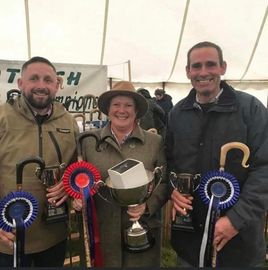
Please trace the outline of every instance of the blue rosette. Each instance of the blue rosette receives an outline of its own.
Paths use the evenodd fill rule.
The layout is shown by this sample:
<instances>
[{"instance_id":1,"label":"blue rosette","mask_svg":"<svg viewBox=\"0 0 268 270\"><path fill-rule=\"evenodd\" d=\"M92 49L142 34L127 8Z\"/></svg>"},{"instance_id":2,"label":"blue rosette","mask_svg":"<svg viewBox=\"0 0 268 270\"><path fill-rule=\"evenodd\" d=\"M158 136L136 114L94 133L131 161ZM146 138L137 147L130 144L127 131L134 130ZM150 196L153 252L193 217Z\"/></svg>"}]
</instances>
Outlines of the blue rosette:
<instances>
[{"instance_id":1,"label":"blue rosette","mask_svg":"<svg viewBox=\"0 0 268 270\"><path fill-rule=\"evenodd\" d=\"M32 224L36 217L38 213L38 203L36 199L30 193L23 191L14 191L16 192L11 192L1 200L0 205L0 228L6 232L10 232L16 228L14 224L13 220L22 220L24 228L28 228Z\"/></svg>"},{"instance_id":2,"label":"blue rosette","mask_svg":"<svg viewBox=\"0 0 268 270\"><path fill-rule=\"evenodd\" d=\"M198 189L199 195L204 204L208 205L208 209L204 231L200 251L200 255L199 266L202 267L206 266L210 267L216 265L216 262L213 261L216 260L215 250L213 246L213 242L215 226L217 220L220 215L221 210L230 208L238 201L240 192L240 187L238 182L236 178L231 174L227 172L223 171L218 171L214 170L216 171L211 171L205 174L201 177L200 184Z\"/></svg>"},{"instance_id":3,"label":"blue rosette","mask_svg":"<svg viewBox=\"0 0 268 270\"><path fill-rule=\"evenodd\" d=\"M214 170L216 171L211 171L205 174L201 177L200 184L198 190L200 196L203 202L207 205L209 204L212 196L213 195L219 198L219 204L218 206L220 210L229 208L233 206L237 201L239 197L240 192L240 188L239 183L235 177L231 174L227 172L223 171L218 171Z\"/></svg>"}]
</instances>

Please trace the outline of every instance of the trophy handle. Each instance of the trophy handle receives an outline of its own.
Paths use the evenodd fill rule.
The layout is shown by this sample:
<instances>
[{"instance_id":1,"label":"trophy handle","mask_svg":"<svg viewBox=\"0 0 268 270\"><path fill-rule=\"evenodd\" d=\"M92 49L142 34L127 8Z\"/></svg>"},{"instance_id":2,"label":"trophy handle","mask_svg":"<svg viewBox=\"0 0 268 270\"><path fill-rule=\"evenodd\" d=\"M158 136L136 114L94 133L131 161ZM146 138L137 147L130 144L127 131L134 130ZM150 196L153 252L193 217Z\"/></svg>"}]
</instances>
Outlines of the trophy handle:
<instances>
[{"instance_id":1,"label":"trophy handle","mask_svg":"<svg viewBox=\"0 0 268 270\"><path fill-rule=\"evenodd\" d=\"M227 152L232 149L236 148L242 150L244 154L243 159L241 165L245 168L246 168L250 165L246 164L246 163L248 159L250 154L250 150L249 150L248 146L240 142L232 142L225 144L221 147L220 160L220 171L224 171L224 169L226 158Z\"/></svg>"},{"instance_id":2,"label":"trophy handle","mask_svg":"<svg viewBox=\"0 0 268 270\"><path fill-rule=\"evenodd\" d=\"M94 182L94 187L95 185L97 190L100 188L106 187L109 191L109 192L111 195L112 196L110 188L104 181L101 180L97 181L95 184ZM112 204L112 201L111 201L107 198L100 194L102 193L98 192L97 193L97 195L106 202Z\"/></svg>"},{"instance_id":3,"label":"trophy handle","mask_svg":"<svg viewBox=\"0 0 268 270\"><path fill-rule=\"evenodd\" d=\"M177 180L177 174L175 172L171 171L169 175L169 181L170 183L173 188L173 189L177 189L177 187L175 185L173 181Z\"/></svg>"},{"instance_id":4,"label":"trophy handle","mask_svg":"<svg viewBox=\"0 0 268 270\"><path fill-rule=\"evenodd\" d=\"M173 188L173 189L177 189L177 187L174 183L178 178L176 173L172 171L171 171L169 175L169 182ZM198 189L199 185L199 181L200 181L201 174L194 174L193 177L193 192L194 192Z\"/></svg>"},{"instance_id":5,"label":"trophy handle","mask_svg":"<svg viewBox=\"0 0 268 270\"><path fill-rule=\"evenodd\" d=\"M163 166L158 167L160 166L156 167L153 172L154 177L154 179L156 175L157 176L157 178L160 173L159 179L156 184L153 190L154 193L155 191L158 187L159 187L162 182L163 178Z\"/></svg>"}]
</instances>

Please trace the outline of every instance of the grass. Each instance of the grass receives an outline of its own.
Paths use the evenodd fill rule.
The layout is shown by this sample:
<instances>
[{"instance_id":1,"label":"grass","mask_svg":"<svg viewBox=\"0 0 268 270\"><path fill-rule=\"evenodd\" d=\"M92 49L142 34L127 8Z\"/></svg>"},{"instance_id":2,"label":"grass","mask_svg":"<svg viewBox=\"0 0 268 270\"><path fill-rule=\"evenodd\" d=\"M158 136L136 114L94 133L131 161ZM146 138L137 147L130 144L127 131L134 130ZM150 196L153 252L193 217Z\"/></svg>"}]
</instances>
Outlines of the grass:
<instances>
[{"instance_id":1,"label":"grass","mask_svg":"<svg viewBox=\"0 0 268 270\"><path fill-rule=\"evenodd\" d=\"M171 247L169 243L165 243L162 247L161 256L161 267L165 268L166 267L177 267L177 257L176 253Z\"/></svg>"}]
</instances>

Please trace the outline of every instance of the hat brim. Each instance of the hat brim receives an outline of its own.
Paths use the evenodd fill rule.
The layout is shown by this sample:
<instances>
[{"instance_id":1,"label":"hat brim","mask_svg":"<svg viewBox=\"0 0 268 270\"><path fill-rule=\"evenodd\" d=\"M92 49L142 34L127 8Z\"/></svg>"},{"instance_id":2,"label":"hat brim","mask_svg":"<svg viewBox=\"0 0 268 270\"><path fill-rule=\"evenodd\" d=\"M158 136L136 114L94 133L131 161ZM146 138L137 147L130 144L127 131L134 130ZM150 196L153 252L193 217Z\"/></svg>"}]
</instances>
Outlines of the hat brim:
<instances>
[{"instance_id":1,"label":"hat brim","mask_svg":"<svg viewBox=\"0 0 268 270\"><path fill-rule=\"evenodd\" d=\"M140 118L147 112L148 108L148 104L146 100L142 95L135 92L123 90L112 90L105 92L99 96L98 101L98 107L100 111L107 115L108 115L108 107L112 98L119 95L128 96L132 98L136 101L137 111L137 118Z\"/></svg>"}]
</instances>

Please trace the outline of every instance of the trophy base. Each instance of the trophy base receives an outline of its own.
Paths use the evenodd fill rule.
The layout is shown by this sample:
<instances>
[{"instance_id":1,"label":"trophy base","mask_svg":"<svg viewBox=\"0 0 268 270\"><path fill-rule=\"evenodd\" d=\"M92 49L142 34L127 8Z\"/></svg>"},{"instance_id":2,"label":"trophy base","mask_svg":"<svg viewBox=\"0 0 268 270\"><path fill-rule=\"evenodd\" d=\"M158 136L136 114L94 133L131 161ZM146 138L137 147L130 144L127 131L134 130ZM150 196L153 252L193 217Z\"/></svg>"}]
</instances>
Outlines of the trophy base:
<instances>
[{"instance_id":1,"label":"trophy base","mask_svg":"<svg viewBox=\"0 0 268 270\"><path fill-rule=\"evenodd\" d=\"M154 244L155 240L151 233L150 233L148 229L142 227L140 228L128 228L125 232L125 247L128 252L136 253L141 252L142 252L151 248Z\"/></svg>"},{"instance_id":2,"label":"trophy base","mask_svg":"<svg viewBox=\"0 0 268 270\"><path fill-rule=\"evenodd\" d=\"M173 230L177 230L189 232L194 232L194 228L192 223L192 219L188 216L179 216L177 214L174 222L172 222L171 226Z\"/></svg>"},{"instance_id":3,"label":"trophy base","mask_svg":"<svg viewBox=\"0 0 268 270\"><path fill-rule=\"evenodd\" d=\"M55 207L51 205L47 205L43 218L46 223L49 224L53 223L62 222L68 220L68 208L66 203L64 203L64 204L58 207Z\"/></svg>"}]
</instances>

